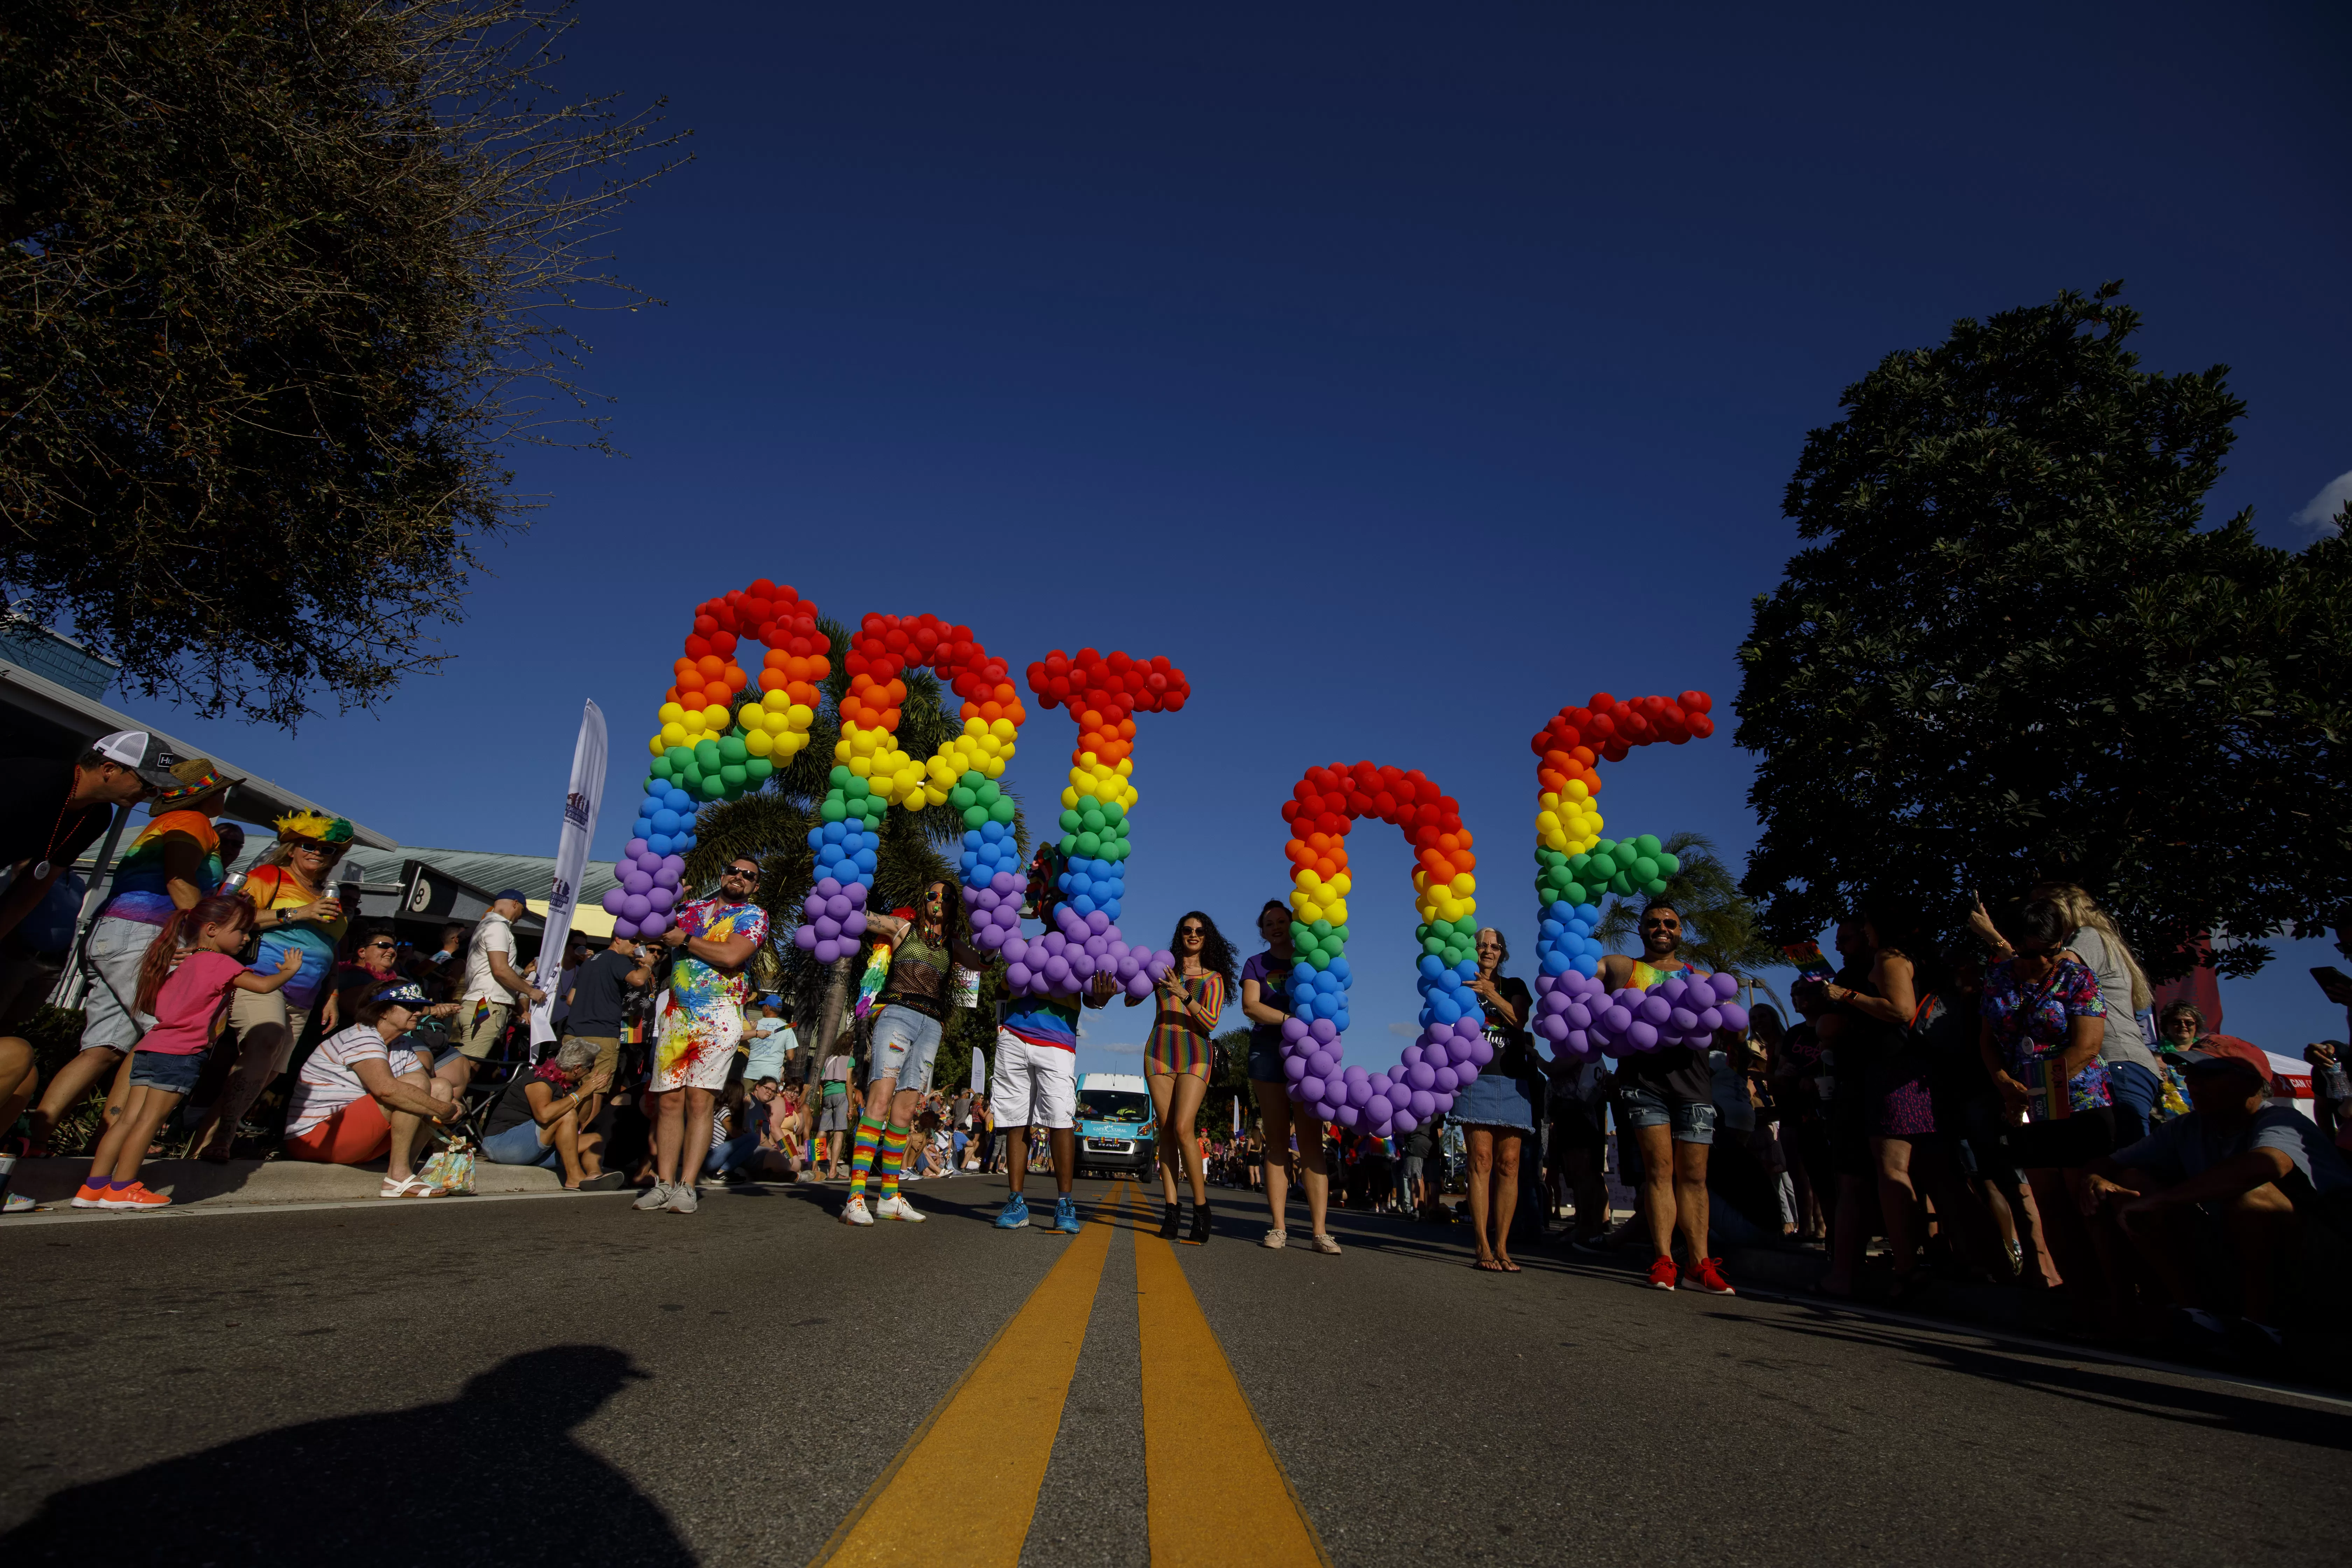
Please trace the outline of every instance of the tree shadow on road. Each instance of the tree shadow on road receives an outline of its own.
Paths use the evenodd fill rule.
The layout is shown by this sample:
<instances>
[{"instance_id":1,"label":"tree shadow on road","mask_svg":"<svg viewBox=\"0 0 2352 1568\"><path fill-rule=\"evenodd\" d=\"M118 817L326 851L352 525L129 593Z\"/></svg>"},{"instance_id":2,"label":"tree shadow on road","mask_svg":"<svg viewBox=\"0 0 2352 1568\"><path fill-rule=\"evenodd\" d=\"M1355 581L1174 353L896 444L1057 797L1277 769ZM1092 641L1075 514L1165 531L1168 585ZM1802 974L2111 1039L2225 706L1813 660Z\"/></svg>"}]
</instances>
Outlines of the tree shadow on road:
<instances>
[{"instance_id":1,"label":"tree shadow on road","mask_svg":"<svg viewBox=\"0 0 2352 1568\"><path fill-rule=\"evenodd\" d=\"M582 1563L683 1565L696 1561L659 1508L615 1468L575 1441L572 1432L640 1373L620 1350L576 1344L519 1354L471 1380L455 1400L398 1411L339 1417L279 1428L54 1494L36 1517L0 1540L0 1561L170 1564L173 1568L310 1562L349 1568L407 1568L430 1562L579 1568Z\"/></svg>"},{"instance_id":2,"label":"tree shadow on road","mask_svg":"<svg viewBox=\"0 0 2352 1568\"><path fill-rule=\"evenodd\" d=\"M2151 1372L2053 1359L2055 1352L1954 1342L1930 1334L1971 1334L1984 1331L1962 1323L1920 1334L1843 1318L1821 1317L1801 1320L1717 1313L1710 1314L1741 1325L1936 1358L1955 1372L2121 1413L2147 1415L2213 1430L2239 1432L2319 1448L2352 1449L2352 1425L2340 1411L2326 1411L2254 1391L2234 1392L2238 1385L2204 1380L2195 1371Z\"/></svg>"}]
</instances>

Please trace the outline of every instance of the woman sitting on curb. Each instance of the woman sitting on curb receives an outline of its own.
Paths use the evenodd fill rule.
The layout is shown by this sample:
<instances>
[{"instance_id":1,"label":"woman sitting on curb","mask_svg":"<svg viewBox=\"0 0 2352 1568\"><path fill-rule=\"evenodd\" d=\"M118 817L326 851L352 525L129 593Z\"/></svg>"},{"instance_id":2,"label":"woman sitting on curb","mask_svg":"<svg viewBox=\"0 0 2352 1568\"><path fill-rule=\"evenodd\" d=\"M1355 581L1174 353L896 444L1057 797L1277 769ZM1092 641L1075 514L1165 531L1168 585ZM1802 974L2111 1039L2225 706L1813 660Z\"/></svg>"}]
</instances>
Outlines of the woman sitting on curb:
<instances>
[{"instance_id":1,"label":"woman sitting on curb","mask_svg":"<svg viewBox=\"0 0 2352 1568\"><path fill-rule=\"evenodd\" d=\"M613 1069L595 1065L601 1047L597 1039L577 1036L567 1037L554 1057L507 1085L485 1128L481 1153L495 1163L562 1168L565 1190L602 1191L618 1189L625 1180L620 1172L604 1172L599 1162L600 1139L580 1127L581 1108L610 1084Z\"/></svg>"},{"instance_id":2,"label":"woman sitting on curb","mask_svg":"<svg viewBox=\"0 0 2352 1568\"><path fill-rule=\"evenodd\" d=\"M440 1190L415 1179L409 1159L422 1123L454 1124L464 1115L464 1103L431 1078L423 1061L401 1041L428 1004L421 989L410 981L386 985L357 1008L353 1024L324 1040L304 1063L289 1106L285 1150L290 1159L355 1166L388 1155L389 1166L380 1195L386 1197L437 1196Z\"/></svg>"}]
</instances>

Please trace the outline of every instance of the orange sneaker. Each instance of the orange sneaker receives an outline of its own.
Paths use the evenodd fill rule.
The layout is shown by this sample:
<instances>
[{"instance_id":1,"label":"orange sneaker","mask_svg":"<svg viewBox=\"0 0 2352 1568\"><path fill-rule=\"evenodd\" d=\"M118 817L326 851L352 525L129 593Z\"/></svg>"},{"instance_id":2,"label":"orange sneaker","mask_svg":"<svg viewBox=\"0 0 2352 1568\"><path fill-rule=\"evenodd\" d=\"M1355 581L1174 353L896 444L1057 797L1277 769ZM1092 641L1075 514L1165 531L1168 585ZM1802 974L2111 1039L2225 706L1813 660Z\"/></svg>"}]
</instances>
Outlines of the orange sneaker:
<instances>
[{"instance_id":1,"label":"orange sneaker","mask_svg":"<svg viewBox=\"0 0 2352 1568\"><path fill-rule=\"evenodd\" d=\"M1700 1260L1692 1272L1690 1288L1710 1295L1731 1296L1737 1293L1722 1273L1720 1258L1712 1258Z\"/></svg>"},{"instance_id":2,"label":"orange sneaker","mask_svg":"<svg viewBox=\"0 0 2352 1568\"><path fill-rule=\"evenodd\" d=\"M79 1189L71 1200L71 1206L79 1208L105 1208L113 1193L106 1184L85 1182Z\"/></svg>"},{"instance_id":3,"label":"orange sneaker","mask_svg":"<svg viewBox=\"0 0 2352 1568\"><path fill-rule=\"evenodd\" d=\"M1671 1291L1677 1288L1678 1268L1670 1258L1661 1256L1654 1260L1648 1273L1648 1283L1652 1288Z\"/></svg>"},{"instance_id":4,"label":"orange sneaker","mask_svg":"<svg viewBox=\"0 0 2352 1568\"><path fill-rule=\"evenodd\" d=\"M154 1193L144 1187L143 1184L134 1181L129 1187L111 1192L103 1206L112 1209L129 1211L153 1211L171 1205L173 1200L169 1196Z\"/></svg>"}]
</instances>

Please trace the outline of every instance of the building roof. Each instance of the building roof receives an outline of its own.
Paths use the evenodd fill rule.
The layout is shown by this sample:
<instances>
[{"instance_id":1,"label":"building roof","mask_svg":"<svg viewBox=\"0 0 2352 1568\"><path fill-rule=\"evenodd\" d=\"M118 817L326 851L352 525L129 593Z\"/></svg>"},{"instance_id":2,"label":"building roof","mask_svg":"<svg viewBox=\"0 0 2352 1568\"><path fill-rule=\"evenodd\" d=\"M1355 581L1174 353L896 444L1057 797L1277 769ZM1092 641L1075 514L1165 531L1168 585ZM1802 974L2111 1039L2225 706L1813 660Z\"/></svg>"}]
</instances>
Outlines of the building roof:
<instances>
[{"instance_id":1,"label":"building roof","mask_svg":"<svg viewBox=\"0 0 2352 1568\"><path fill-rule=\"evenodd\" d=\"M300 811L341 815L163 731L16 663L0 658L0 703L36 741L55 742L55 731L83 748L103 734L123 730L147 730L184 754L210 756L223 775L234 781L226 815L241 821L268 825L278 816ZM379 851L400 848L393 838L354 822L355 842Z\"/></svg>"}]
</instances>

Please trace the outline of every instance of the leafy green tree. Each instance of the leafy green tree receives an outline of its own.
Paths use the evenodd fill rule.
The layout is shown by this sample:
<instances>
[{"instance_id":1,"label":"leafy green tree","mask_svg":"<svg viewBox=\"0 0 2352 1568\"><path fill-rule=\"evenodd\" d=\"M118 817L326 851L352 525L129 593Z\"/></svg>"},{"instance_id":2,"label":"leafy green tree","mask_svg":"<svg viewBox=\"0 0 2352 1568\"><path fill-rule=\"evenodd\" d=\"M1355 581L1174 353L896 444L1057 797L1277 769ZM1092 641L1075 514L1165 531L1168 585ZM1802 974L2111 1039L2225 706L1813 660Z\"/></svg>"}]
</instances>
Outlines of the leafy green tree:
<instances>
[{"instance_id":1,"label":"leafy green tree","mask_svg":"<svg viewBox=\"0 0 2352 1568\"><path fill-rule=\"evenodd\" d=\"M1774 932L1811 933L1871 891L1906 899L1948 929L1969 889L1996 899L2044 878L2087 886L2121 921L2153 973L2178 973L2196 933L2223 929L2249 937L2315 916L2343 895L2347 858L2339 752L2347 688L2340 540L2295 556L2257 543L2247 514L2202 529L2203 509L2244 407L2225 385L2225 366L2170 375L2143 371L2126 344L2140 321L2113 285L1956 326L1940 346L1892 353L1842 397L1844 418L1810 435L1783 505L1807 541L1775 593L1759 599L1743 660L1738 742L1761 756L1750 797L1764 830L1744 881ZM2259 968L2269 951L2247 942L2221 960L2233 973Z\"/></svg>"},{"instance_id":2,"label":"leafy green tree","mask_svg":"<svg viewBox=\"0 0 2352 1568\"><path fill-rule=\"evenodd\" d=\"M431 625L456 619L478 542L519 521L504 454L514 441L547 443L568 423L580 445L604 446L574 376L584 349L564 322L600 294L634 310L641 297L605 276L594 246L640 180L624 175L625 160L671 144L650 120L563 96L542 79L565 23L521 0L18 0L0 11L0 591L121 664L131 687L289 726L322 693L342 706L373 704L412 669L435 666Z\"/></svg>"}]
</instances>

